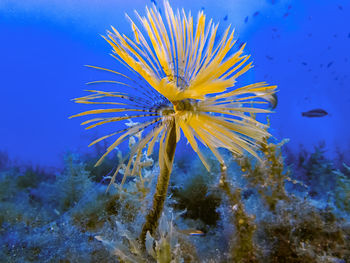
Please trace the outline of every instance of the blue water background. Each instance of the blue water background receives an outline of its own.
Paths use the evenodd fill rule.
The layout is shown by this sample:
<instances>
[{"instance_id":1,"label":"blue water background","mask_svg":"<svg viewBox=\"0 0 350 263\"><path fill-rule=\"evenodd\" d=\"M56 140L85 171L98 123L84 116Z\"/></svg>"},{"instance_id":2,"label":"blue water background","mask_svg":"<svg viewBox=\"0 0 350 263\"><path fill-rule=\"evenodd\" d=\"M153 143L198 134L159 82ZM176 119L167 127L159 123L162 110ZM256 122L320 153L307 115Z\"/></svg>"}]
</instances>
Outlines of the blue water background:
<instances>
[{"instance_id":1,"label":"blue water background","mask_svg":"<svg viewBox=\"0 0 350 263\"><path fill-rule=\"evenodd\" d=\"M84 83L114 76L82 66L87 64L122 70L120 65L110 55L110 47L100 36L112 25L120 31L131 37L132 31L123 13L128 13L132 18L134 8L143 14L145 5L151 5L151 1L91 0L82 1L42 0L13 1L0 0L0 88L1 92L0 115L0 149L8 152L10 157L26 163L39 164L45 166L62 166L62 154L68 150L82 153L86 151L88 143L98 135L104 135L103 129L92 131L85 131L80 125L81 119L68 120L68 116L85 110L84 105L76 105L70 99L86 95L83 90L88 88ZM321 141L325 141L329 156L333 156L339 149L349 156L350 142L349 124L350 96L350 1L330 0L298 0L294 1L272 0L235 0L195 1L174 0L170 2L173 8L182 8L195 14L202 9L208 17L220 23L220 33L231 23L236 30L236 38L247 43L246 53L251 53L255 68L246 76L241 77L242 81L264 81L278 85L278 105L271 117L271 131L277 139L290 138L289 146L297 152L302 144L308 150ZM321 108L329 112L327 116L320 118L310 118L302 117L301 113L315 108ZM162 2L156 0L158 7L163 8Z\"/></svg>"}]
</instances>

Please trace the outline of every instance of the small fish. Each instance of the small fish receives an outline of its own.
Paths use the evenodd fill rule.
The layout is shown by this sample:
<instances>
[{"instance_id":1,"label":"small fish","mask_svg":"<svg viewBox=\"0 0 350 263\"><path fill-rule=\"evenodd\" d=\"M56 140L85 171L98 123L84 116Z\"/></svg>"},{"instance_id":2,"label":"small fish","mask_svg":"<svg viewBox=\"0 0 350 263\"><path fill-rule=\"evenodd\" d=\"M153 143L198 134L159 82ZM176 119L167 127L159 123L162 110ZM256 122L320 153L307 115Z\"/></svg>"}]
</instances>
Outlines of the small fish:
<instances>
[{"instance_id":1,"label":"small fish","mask_svg":"<svg viewBox=\"0 0 350 263\"><path fill-rule=\"evenodd\" d=\"M302 116L307 117L322 117L328 115L328 114L325 110L321 109L312 109L314 110L305 111L307 112L302 112Z\"/></svg>"},{"instance_id":2,"label":"small fish","mask_svg":"<svg viewBox=\"0 0 350 263\"><path fill-rule=\"evenodd\" d=\"M338 9L341 10L343 10L343 6L339 5L338 4Z\"/></svg>"},{"instance_id":3,"label":"small fish","mask_svg":"<svg viewBox=\"0 0 350 263\"><path fill-rule=\"evenodd\" d=\"M289 11L292 7L292 5L289 5L288 8Z\"/></svg>"},{"instance_id":4,"label":"small fish","mask_svg":"<svg viewBox=\"0 0 350 263\"><path fill-rule=\"evenodd\" d=\"M265 57L269 60L273 60L274 58L272 56L266 55Z\"/></svg>"},{"instance_id":5,"label":"small fish","mask_svg":"<svg viewBox=\"0 0 350 263\"><path fill-rule=\"evenodd\" d=\"M287 12L282 16L285 18L289 16L289 13Z\"/></svg>"},{"instance_id":6,"label":"small fish","mask_svg":"<svg viewBox=\"0 0 350 263\"><path fill-rule=\"evenodd\" d=\"M302 65L306 66L308 64L306 62L302 62Z\"/></svg>"},{"instance_id":7,"label":"small fish","mask_svg":"<svg viewBox=\"0 0 350 263\"><path fill-rule=\"evenodd\" d=\"M260 13L261 12L257 11L252 15L255 17L259 15Z\"/></svg>"},{"instance_id":8,"label":"small fish","mask_svg":"<svg viewBox=\"0 0 350 263\"><path fill-rule=\"evenodd\" d=\"M327 68L331 67L333 63L333 61L332 61L327 64Z\"/></svg>"},{"instance_id":9,"label":"small fish","mask_svg":"<svg viewBox=\"0 0 350 263\"><path fill-rule=\"evenodd\" d=\"M183 230L179 230L180 233L191 236L203 236L206 234L200 230L192 229L185 229Z\"/></svg>"},{"instance_id":10,"label":"small fish","mask_svg":"<svg viewBox=\"0 0 350 263\"><path fill-rule=\"evenodd\" d=\"M277 32L279 30L276 28L272 28L273 33L274 32Z\"/></svg>"},{"instance_id":11,"label":"small fish","mask_svg":"<svg viewBox=\"0 0 350 263\"><path fill-rule=\"evenodd\" d=\"M247 15L244 21L246 24L248 21L249 15L248 17ZM350 33L349 34L350 36Z\"/></svg>"},{"instance_id":12,"label":"small fish","mask_svg":"<svg viewBox=\"0 0 350 263\"><path fill-rule=\"evenodd\" d=\"M228 19L228 15L227 15L222 19L225 21L229 20Z\"/></svg>"}]
</instances>

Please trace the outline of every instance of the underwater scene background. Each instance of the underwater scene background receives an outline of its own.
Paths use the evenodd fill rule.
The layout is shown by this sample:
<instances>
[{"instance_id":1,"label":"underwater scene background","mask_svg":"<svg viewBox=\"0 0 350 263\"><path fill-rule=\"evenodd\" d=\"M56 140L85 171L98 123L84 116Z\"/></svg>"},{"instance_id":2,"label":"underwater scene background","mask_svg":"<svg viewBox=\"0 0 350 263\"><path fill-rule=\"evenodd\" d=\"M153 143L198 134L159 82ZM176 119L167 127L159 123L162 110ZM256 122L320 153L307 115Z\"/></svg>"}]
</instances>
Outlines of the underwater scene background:
<instances>
[{"instance_id":1,"label":"underwater scene background","mask_svg":"<svg viewBox=\"0 0 350 263\"><path fill-rule=\"evenodd\" d=\"M246 115L268 125L269 137L255 137L254 153L233 154L218 143L225 165L221 164L199 137L194 136L210 168L209 172L184 135L177 144L172 169L161 155L170 155L168 150L156 146L151 156L131 157L133 171L120 186L122 179L128 170L121 164L124 158L141 139L141 133L131 136L110 153L98 167L94 166L113 141L103 141L88 148L89 143L113 131L126 128L141 120L131 119L86 131L79 125L83 120L69 117L88 109L98 109L102 106L85 107L72 99L88 95L84 90L114 90L110 83L84 84L89 82L115 78L112 73L84 66L89 65L125 72L125 66L110 56L112 48L102 37L112 27L134 40L134 30L124 13L129 15L138 26L134 9L142 16L146 15L145 6L152 7L163 17L166 13L163 1L154 0L52 1L31 0L23 1L0 0L0 74L1 78L0 153L0 262L350 262L350 142L349 125L350 79L350 2L346 0L246 0L168 1L174 10L184 8L186 15L190 10L196 26L198 11L205 14L207 23L212 18L214 23L219 23L214 44L219 43L229 25L234 29L234 52L244 46L244 55L250 55L254 67L238 78L234 88L262 81L277 86L276 96L267 98L271 112ZM155 201L164 167L168 167L170 180L166 188L164 206L160 205L159 216L148 231L143 231ZM135 83L144 84L140 78L129 74ZM112 184L110 179L118 167L121 168Z\"/></svg>"}]
</instances>

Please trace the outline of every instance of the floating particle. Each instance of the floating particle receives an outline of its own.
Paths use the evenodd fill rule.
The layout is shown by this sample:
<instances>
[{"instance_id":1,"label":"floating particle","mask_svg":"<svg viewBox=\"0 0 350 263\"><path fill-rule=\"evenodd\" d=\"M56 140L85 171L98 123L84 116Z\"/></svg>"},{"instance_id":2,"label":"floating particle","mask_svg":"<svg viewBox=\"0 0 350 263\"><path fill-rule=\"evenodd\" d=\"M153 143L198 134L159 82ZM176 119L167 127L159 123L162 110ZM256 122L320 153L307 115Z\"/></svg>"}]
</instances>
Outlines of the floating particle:
<instances>
[{"instance_id":1,"label":"floating particle","mask_svg":"<svg viewBox=\"0 0 350 263\"><path fill-rule=\"evenodd\" d=\"M337 38L337 34L334 34L333 37L336 38Z\"/></svg>"},{"instance_id":2,"label":"floating particle","mask_svg":"<svg viewBox=\"0 0 350 263\"><path fill-rule=\"evenodd\" d=\"M202 5L201 10L204 10L206 8L203 6Z\"/></svg>"},{"instance_id":3,"label":"floating particle","mask_svg":"<svg viewBox=\"0 0 350 263\"><path fill-rule=\"evenodd\" d=\"M273 33L274 32L277 32L278 29L276 28L272 28ZM349 32L349 34L350 34L350 33Z\"/></svg>"},{"instance_id":4,"label":"floating particle","mask_svg":"<svg viewBox=\"0 0 350 263\"><path fill-rule=\"evenodd\" d=\"M229 20L228 19L228 15L227 15L222 19L225 21Z\"/></svg>"},{"instance_id":5,"label":"floating particle","mask_svg":"<svg viewBox=\"0 0 350 263\"><path fill-rule=\"evenodd\" d=\"M260 13L261 12L257 11L253 14L253 17L255 17L259 15Z\"/></svg>"},{"instance_id":6,"label":"floating particle","mask_svg":"<svg viewBox=\"0 0 350 263\"><path fill-rule=\"evenodd\" d=\"M302 65L306 66L307 64L307 62L302 62Z\"/></svg>"},{"instance_id":7,"label":"floating particle","mask_svg":"<svg viewBox=\"0 0 350 263\"><path fill-rule=\"evenodd\" d=\"M327 64L327 68L329 68L333 65L333 61L332 61Z\"/></svg>"},{"instance_id":8,"label":"floating particle","mask_svg":"<svg viewBox=\"0 0 350 263\"><path fill-rule=\"evenodd\" d=\"M282 16L285 18L289 16L289 13L287 12Z\"/></svg>"},{"instance_id":9,"label":"floating particle","mask_svg":"<svg viewBox=\"0 0 350 263\"><path fill-rule=\"evenodd\" d=\"M246 16L244 22L247 23L248 22L248 18L250 17Z\"/></svg>"},{"instance_id":10,"label":"floating particle","mask_svg":"<svg viewBox=\"0 0 350 263\"><path fill-rule=\"evenodd\" d=\"M343 6L342 5L338 5L338 9L341 10L343 10Z\"/></svg>"},{"instance_id":11,"label":"floating particle","mask_svg":"<svg viewBox=\"0 0 350 263\"><path fill-rule=\"evenodd\" d=\"M266 55L266 58L269 60L273 60L274 58L272 56Z\"/></svg>"}]
</instances>

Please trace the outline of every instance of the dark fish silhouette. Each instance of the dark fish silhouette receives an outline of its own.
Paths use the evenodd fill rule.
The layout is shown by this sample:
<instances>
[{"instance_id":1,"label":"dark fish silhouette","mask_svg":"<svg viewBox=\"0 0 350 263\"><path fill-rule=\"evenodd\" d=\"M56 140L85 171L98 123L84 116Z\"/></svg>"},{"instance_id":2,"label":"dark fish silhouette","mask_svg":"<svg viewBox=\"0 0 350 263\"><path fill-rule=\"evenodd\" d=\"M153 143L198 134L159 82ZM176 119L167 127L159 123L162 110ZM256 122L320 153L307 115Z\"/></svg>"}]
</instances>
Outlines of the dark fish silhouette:
<instances>
[{"instance_id":1,"label":"dark fish silhouette","mask_svg":"<svg viewBox=\"0 0 350 263\"><path fill-rule=\"evenodd\" d=\"M247 15L244 21L246 24L248 21L248 17ZM349 33L349 35L350 35L350 34Z\"/></svg>"},{"instance_id":2,"label":"dark fish silhouette","mask_svg":"<svg viewBox=\"0 0 350 263\"><path fill-rule=\"evenodd\" d=\"M227 15L222 19L225 21L227 21L228 17L228 15Z\"/></svg>"},{"instance_id":3,"label":"dark fish silhouette","mask_svg":"<svg viewBox=\"0 0 350 263\"><path fill-rule=\"evenodd\" d=\"M257 11L252 15L255 17L259 15L260 13L261 12Z\"/></svg>"},{"instance_id":4,"label":"dark fish silhouette","mask_svg":"<svg viewBox=\"0 0 350 263\"><path fill-rule=\"evenodd\" d=\"M333 63L333 61L332 61L327 64L327 68L331 67Z\"/></svg>"},{"instance_id":5,"label":"dark fish silhouette","mask_svg":"<svg viewBox=\"0 0 350 263\"><path fill-rule=\"evenodd\" d=\"M238 45L238 49L240 49L244 45L244 42L242 42ZM238 41L237 41L238 42ZM237 44L238 44L238 43Z\"/></svg>"},{"instance_id":6,"label":"dark fish silhouette","mask_svg":"<svg viewBox=\"0 0 350 263\"><path fill-rule=\"evenodd\" d=\"M312 109L314 110L310 110L306 112L302 112L302 116L307 117L322 117L328 115L328 114L325 110L321 109Z\"/></svg>"}]
</instances>

